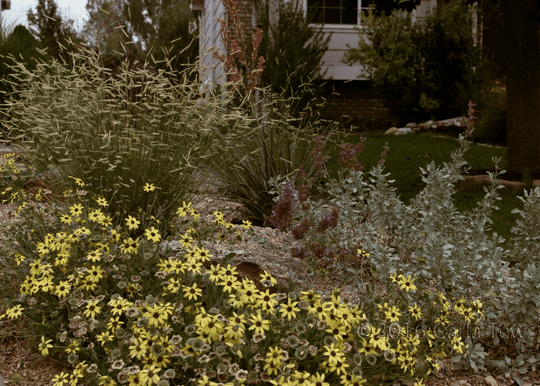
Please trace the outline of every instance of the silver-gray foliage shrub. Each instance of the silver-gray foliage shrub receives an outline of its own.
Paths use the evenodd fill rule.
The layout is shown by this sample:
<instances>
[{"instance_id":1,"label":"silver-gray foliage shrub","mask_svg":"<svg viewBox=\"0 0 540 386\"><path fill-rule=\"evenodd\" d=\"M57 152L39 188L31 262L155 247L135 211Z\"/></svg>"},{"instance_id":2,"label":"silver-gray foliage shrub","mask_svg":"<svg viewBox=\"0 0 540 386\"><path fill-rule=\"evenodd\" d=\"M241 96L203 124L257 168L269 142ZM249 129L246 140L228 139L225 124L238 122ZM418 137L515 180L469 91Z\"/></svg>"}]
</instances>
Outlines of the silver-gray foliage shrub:
<instances>
[{"instance_id":1,"label":"silver-gray foliage shrub","mask_svg":"<svg viewBox=\"0 0 540 386\"><path fill-rule=\"evenodd\" d=\"M369 252L370 272L383 280L397 270L421 278L424 285L450 296L481 299L487 308L485 325L497 328L518 328L535 327L537 332L540 306L540 204L540 187L524 193L524 209L514 209L520 216L512 230L515 236L511 242L512 247L509 251L501 246L505 240L496 233L489 235L492 211L500 209L495 205L500 198L497 191L503 187L496 178L505 171L498 168L499 160L494 158L496 173L488 173L492 184L484 189L486 194L474 210L461 213L455 207L452 196L456 191L456 183L463 178L460 174L469 170L463 155L469 147L460 135L461 148L451 153L451 161L439 167L433 162L421 171L425 187L407 206L400 200L388 179L389 173L384 173L384 164L380 163L368 172L358 171L341 172L339 179L330 179L327 190L329 202L311 201L300 210L296 206L293 225L302 223L317 224L333 209L339 211L338 225L321 234L313 225L298 244L308 245L316 241L325 246L332 244L339 250L354 250L358 248ZM523 352L537 344L530 333L525 339L515 339L514 343ZM276 193L281 193L287 183L283 177L272 181ZM482 362L485 354L480 347L473 344L469 349L475 351L473 357ZM365 277L359 269L341 268ZM510 268L508 260L517 257L518 263ZM473 369L483 366L473 363ZM339 268L339 259L334 266Z\"/></svg>"}]
</instances>

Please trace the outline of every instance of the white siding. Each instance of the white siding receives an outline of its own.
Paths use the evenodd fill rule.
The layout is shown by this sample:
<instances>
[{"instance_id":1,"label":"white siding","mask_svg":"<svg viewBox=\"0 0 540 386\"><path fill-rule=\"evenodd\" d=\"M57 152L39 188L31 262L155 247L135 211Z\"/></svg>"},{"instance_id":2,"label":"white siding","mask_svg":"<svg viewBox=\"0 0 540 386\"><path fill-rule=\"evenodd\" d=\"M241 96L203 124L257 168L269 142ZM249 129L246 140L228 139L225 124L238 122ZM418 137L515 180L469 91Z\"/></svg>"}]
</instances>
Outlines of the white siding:
<instances>
[{"instance_id":1,"label":"white siding","mask_svg":"<svg viewBox=\"0 0 540 386\"><path fill-rule=\"evenodd\" d=\"M216 48L223 54L225 50L221 41L221 25L216 19L223 18L225 11L222 0L204 0L203 11L198 15L200 36L199 37L199 45L201 72L203 79L207 79L212 85L221 84L223 73L223 68L221 62L215 58L211 52L211 48Z\"/></svg>"}]
</instances>

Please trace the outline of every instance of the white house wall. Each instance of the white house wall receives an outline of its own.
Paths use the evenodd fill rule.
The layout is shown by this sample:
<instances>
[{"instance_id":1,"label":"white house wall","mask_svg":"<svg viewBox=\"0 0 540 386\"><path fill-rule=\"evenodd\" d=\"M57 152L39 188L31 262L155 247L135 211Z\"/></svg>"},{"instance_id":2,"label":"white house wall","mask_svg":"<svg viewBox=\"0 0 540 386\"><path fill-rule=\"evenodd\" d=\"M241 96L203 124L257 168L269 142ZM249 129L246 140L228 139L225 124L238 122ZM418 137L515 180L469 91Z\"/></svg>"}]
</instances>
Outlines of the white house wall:
<instances>
[{"instance_id":1,"label":"white house wall","mask_svg":"<svg viewBox=\"0 0 540 386\"><path fill-rule=\"evenodd\" d=\"M324 32L332 32L332 36L329 44L329 48L322 59L324 63L322 70L327 71L324 77L325 79L344 80L352 80L356 79L363 80L359 75L362 69L362 65L354 65L350 66L340 62L348 48L347 45L351 47L357 47L360 38L359 33L359 27L355 28L350 26L330 26L323 28ZM423 20L434 7L436 0L423 0L413 14L413 18L417 21Z\"/></svg>"}]
</instances>

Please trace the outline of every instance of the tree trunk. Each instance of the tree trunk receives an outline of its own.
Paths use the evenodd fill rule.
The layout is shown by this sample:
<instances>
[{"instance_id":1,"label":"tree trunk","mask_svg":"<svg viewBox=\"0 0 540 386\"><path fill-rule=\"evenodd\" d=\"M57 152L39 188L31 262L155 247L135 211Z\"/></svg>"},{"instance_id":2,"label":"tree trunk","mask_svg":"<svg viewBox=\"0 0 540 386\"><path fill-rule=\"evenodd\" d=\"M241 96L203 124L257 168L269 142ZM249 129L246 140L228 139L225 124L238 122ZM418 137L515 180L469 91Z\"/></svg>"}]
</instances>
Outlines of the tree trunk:
<instances>
[{"instance_id":1,"label":"tree trunk","mask_svg":"<svg viewBox=\"0 0 540 386\"><path fill-rule=\"evenodd\" d=\"M523 172L527 170L532 173L540 171L540 50L537 0L503 0L503 27L505 38L505 42L507 90L507 142L508 170Z\"/></svg>"}]
</instances>

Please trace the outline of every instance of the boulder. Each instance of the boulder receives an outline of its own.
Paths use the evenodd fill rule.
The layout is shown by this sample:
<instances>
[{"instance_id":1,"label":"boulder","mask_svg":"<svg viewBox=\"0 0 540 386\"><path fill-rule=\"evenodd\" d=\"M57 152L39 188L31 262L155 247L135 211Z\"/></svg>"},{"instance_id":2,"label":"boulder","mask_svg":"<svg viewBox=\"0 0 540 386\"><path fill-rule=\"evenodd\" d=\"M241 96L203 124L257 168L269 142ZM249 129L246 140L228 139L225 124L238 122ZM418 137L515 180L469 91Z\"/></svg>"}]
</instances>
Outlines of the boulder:
<instances>
[{"instance_id":1,"label":"boulder","mask_svg":"<svg viewBox=\"0 0 540 386\"><path fill-rule=\"evenodd\" d=\"M401 128L397 129L397 131L393 134L396 135L404 135L412 133L412 130L413 129L409 128L404 127L406 128Z\"/></svg>"},{"instance_id":2,"label":"boulder","mask_svg":"<svg viewBox=\"0 0 540 386\"><path fill-rule=\"evenodd\" d=\"M437 129L438 128L445 127L446 125L446 123L442 121L438 121L436 124Z\"/></svg>"},{"instance_id":3,"label":"boulder","mask_svg":"<svg viewBox=\"0 0 540 386\"><path fill-rule=\"evenodd\" d=\"M493 386L498 386L498 382L490 375L486 377L485 380L486 385Z\"/></svg>"},{"instance_id":4,"label":"boulder","mask_svg":"<svg viewBox=\"0 0 540 386\"><path fill-rule=\"evenodd\" d=\"M395 133L399 130L395 127L393 127L389 128L389 129L385 131L384 135L390 135Z\"/></svg>"},{"instance_id":5,"label":"boulder","mask_svg":"<svg viewBox=\"0 0 540 386\"><path fill-rule=\"evenodd\" d=\"M421 131L425 131L430 129L431 127L431 125L429 125L426 123L421 123L418 125L418 129Z\"/></svg>"},{"instance_id":6,"label":"boulder","mask_svg":"<svg viewBox=\"0 0 540 386\"><path fill-rule=\"evenodd\" d=\"M416 128L418 125L416 123L412 122L410 123L409 123L404 127L409 128Z\"/></svg>"},{"instance_id":7,"label":"boulder","mask_svg":"<svg viewBox=\"0 0 540 386\"><path fill-rule=\"evenodd\" d=\"M432 120L429 120L424 123L429 126L430 127L431 127L436 123Z\"/></svg>"}]
</instances>

